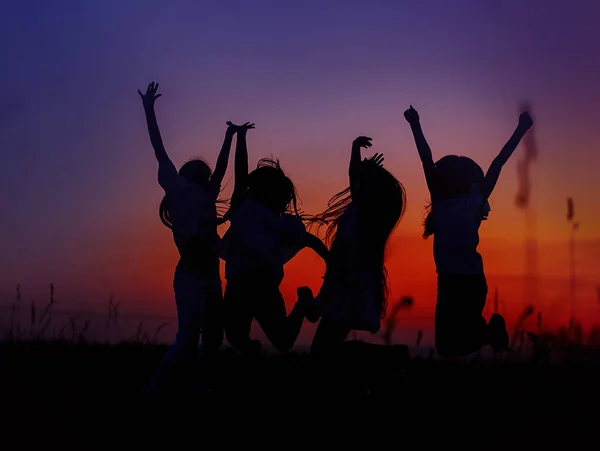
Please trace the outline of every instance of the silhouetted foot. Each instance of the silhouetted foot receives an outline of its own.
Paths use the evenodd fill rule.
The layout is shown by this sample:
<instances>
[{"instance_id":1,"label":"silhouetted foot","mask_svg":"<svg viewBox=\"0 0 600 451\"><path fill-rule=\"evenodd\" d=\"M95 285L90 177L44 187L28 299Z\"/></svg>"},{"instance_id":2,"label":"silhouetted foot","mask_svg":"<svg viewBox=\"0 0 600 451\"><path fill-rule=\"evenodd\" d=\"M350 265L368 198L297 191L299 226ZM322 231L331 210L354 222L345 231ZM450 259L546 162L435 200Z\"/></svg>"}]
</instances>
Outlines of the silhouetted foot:
<instances>
[{"instance_id":1,"label":"silhouetted foot","mask_svg":"<svg viewBox=\"0 0 600 451\"><path fill-rule=\"evenodd\" d=\"M503 352L507 350L509 345L509 337L506 326L506 323L502 315L494 313L491 317L488 326L489 340L489 344L495 352Z\"/></svg>"},{"instance_id":2,"label":"silhouetted foot","mask_svg":"<svg viewBox=\"0 0 600 451\"><path fill-rule=\"evenodd\" d=\"M311 289L307 286L297 287L297 294L298 298L297 302L302 308L304 312L305 318L311 323L316 323L320 318L320 313L316 304L315 303L314 296Z\"/></svg>"}]
</instances>

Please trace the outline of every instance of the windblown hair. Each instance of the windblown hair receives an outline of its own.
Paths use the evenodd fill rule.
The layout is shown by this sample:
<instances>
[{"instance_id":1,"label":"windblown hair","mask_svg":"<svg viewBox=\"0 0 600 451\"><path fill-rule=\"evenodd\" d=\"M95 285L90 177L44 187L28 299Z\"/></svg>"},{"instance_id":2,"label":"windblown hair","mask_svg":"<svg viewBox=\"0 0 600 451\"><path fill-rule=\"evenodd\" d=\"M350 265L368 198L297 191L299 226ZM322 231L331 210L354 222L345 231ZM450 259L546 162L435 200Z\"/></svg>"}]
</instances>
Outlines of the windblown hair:
<instances>
[{"instance_id":1,"label":"windblown hair","mask_svg":"<svg viewBox=\"0 0 600 451\"><path fill-rule=\"evenodd\" d=\"M359 244L364 252L363 258L368 264L380 268L381 280L381 293L379 306L384 318L389 294L389 287L387 279L387 270L385 266L385 250L389 237L401 219L406 209L406 196L404 187L391 173L382 167L368 162L362 162L358 177L358 188L353 199L350 186L331 198L325 211L310 220L317 225L317 230L326 225L325 242L333 243L336 238L339 223L349 206L355 204L358 209L358 216Z\"/></svg>"},{"instance_id":2,"label":"windblown hair","mask_svg":"<svg viewBox=\"0 0 600 451\"><path fill-rule=\"evenodd\" d=\"M434 184L435 195L442 199L450 199L455 197L469 194L471 187L474 183L482 183L485 177L482 169L476 162L469 158L464 156L449 155L443 157L435 163L435 168L433 184ZM426 239L434 234L434 224L433 205L431 200L425 207L425 218L423 222L423 238Z\"/></svg>"},{"instance_id":3,"label":"windblown hair","mask_svg":"<svg viewBox=\"0 0 600 451\"><path fill-rule=\"evenodd\" d=\"M208 164L200 158L196 158L188 161L181 167L178 173L182 177L189 183L201 186L205 186L209 183L212 172ZM162 223L171 230L173 226L171 218L169 202L166 196L164 196L159 206L159 216ZM226 212L229 204L229 200L225 198L220 198L216 200L217 214L217 225L222 224L226 220L219 216Z\"/></svg>"},{"instance_id":4,"label":"windblown hair","mask_svg":"<svg viewBox=\"0 0 600 451\"><path fill-rule=\"evenodd\" d=\"M235 188L229 209L223 217L223 221L229 220L233 214L235 210L241 206L245 199L251 198L271 209L280 215L284 213L294 214L303 220L309 218L298 209L298 204L301 203L297 190L292 180L285 173L282 169L278 160L271 158L263 158L258 161L256 169L248 174L246 190L237 193Z\"/></svg>"},{"instance_id":5,"label":"windblown hair","mask_svg":"<svg viewBox=\"0 0 600 451\"><path fill-rule=\"evenodd\" d=\"M300 216L298 209L299 198L297 190L292 180L285 173L282 169L278 160L271 158L261 158L257 164L257 168L248 174L247 196L256 200L280 214L287 213L295 214Z\"/></svg>"}]
</instances>

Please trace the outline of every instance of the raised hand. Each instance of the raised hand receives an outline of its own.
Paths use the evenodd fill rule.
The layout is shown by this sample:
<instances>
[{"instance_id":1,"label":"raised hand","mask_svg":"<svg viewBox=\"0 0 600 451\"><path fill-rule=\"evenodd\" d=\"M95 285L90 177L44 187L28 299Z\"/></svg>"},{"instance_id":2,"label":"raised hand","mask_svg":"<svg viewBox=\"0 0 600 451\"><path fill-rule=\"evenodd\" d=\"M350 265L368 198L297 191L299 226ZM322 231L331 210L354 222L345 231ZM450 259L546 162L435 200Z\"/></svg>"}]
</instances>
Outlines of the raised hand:
<instances>
[{"instance_id":1,"label":"raised hand","mask_svg":"<svg viewBox=\"0 0 600 451\"><path fill-rule=\"evenodd\" d=\"M363 159L363 163L372 164L374 164L382 168L384 159L383 154L381 154L375 153L372 157Z\"/></svg>"},{"instance_id":2,"label":"raised hand","mask_svg":"<svg viewBox=\"0 0 600 451\"><path fill-rule=\"evenodd\" d=\"M363 136L359 136L354 140L353 145L353 146L357 146L360 148L368 148L372 146L372 138Z\"/></svg>"},{"instance_id":3,"label":"raised hand","mask_svg":"<svg viewBox=\"0 0 600 451\"><path fill-rule=\"evenodd\" d=\"M144 106L144 108L153 108L156 99L162 95L157 93L157 89L158 91L159 84L152 81L148 86L145 94L141 94L143 93L138 89L137 91L141 98Z\"/></svg>"},{"instance_id":4,"label":"raised hand","mask_svg":"<svg viewBox=\"0 0 600 451\"><path fill-rule=\"evenodd\" d=\"M412 104L409 109L408 109L404 112L404 116L406 120L409 124L415 124L419 122L420 120L418 113L413 107Z\"/></svg>"},{"instance_id":5,"label":"raised hand","mask_svg":"<svg viewBox=\"0 0 600 451\"><path fill-rule=\"evenodd\" d=\"M529 113L527 111L520 114L518 125L519 129L523 130L524 131L528 130L533 124L533 120Z\"/></svg>"},{"instance_id":6,"label":"raised hand","mask_svg":"<svg viewBox=\"0 0 600 451\"><path fill-rule=\"evenodd\" d=\"M228 130L232 130L233 133L245 133L250 129L254 129L256 124L247 122L242 125L238 125L234 124L230 121L227 121L226 125L227 124L229 128Z\"/></svg>"},{"instance_id":7,"label":"raised hand","mask_svg":"<svg viewBox=\"0 0 600 451\"><path fill-rule=\"evenodd\" d=\"M226 124L228 127L226 131L226 134L229 136L233 136L238 130L238 126L234 125L231 121L227 121Z\"/></svg>"}]
</instances>

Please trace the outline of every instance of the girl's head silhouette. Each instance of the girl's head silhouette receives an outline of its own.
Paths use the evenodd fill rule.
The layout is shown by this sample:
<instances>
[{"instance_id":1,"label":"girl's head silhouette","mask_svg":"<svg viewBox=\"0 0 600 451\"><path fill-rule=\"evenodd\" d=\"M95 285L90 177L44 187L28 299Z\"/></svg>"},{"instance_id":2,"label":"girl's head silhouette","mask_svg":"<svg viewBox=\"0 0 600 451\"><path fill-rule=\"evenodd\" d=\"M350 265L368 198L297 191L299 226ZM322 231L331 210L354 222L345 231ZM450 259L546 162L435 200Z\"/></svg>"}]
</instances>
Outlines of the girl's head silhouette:
<instances>
[{"instance_id":1,"label":"girl's head silhouette","mask_svg":"<svg viewBox=\"0 0 600 451\"><path fill-rule=\"evenodd\" d=\"M475 184L482 184L485 176L483 170L476 162L466 156L449 155L443 157L435 163L434 177L433 181L435 196L441 199L451 199L460 196L464 196L469 194L472 186ZM424 223L424 230L423 237L426 238L434 234L434 229L432 209L431 201L426 207L426 217Z\"/></svg>"},{"instance_id":2,"label":"girl's head silhouette","mask_svg":"<svg viewBox=\"0 0 600 451\"><path fill-rule=\"evenodd\" d=\"M279 161L267 158L263 158L257 163L257 168L248 174L247 187L247 196L259 202L268 208L280 215L291 210L293 213L298 214L297 205L297 194L295 186L291 179L286 175L279 165Z\"/></svg>"},{"instance_id":3,"label":"girl's head silhouette","mask_svg":"<svg viewBox=\"0 0 600 451\"><path fill-rule=\"evenodd\" d=\"M181 167L179 171L179 175L183 178L190 184L194 184L204 186L209 182L212 172L209 166L206 162L199 158L195 158L187 162Z\"/></svg>"},{"instance_id":4,"label":"girl's head silhouette","mask_svg":"<svg viewBox=\"0 0 600 451\"><path fill-rule=\"evenodd\" d=\"M469 194L472 185L478 183L482 183L484 179L484 173L482 169L476 162L469 158L464 156L449 155L442 158L435 163L434 181L436 194L442 198L449 199L457 196Z\"/></svg>"},{"instance_id":5,"label":"girl's head silhouette","mask_svg":"<svg viewBox=\"0 0 600 451\"><path fill-rule=\"evenodd\" d=\"M351 204L359 206L359 219L362 225L367 227L370 232L370 239L376 239L385 246L387 239L403 215L406 205L406 197L404 187L391 173L381 166L367 160L360 163L360 169L357 175L356 190L351 193L351 188L349 187L332 197L325 212L315 217L320 226L327 223L326 239L329 243L335 239L340 218Z\"/></svg>"},{"instance_id":6,"label":"girl's head silhouette","mask_svg":"<svg viewBox=\"0 0 600 451\"><path fill-rule=\"evenodd\" d=\"M209 183L212 172L210 166L203 160L199 158L195 158L190 160L183 165L178 172L179 176L186 180L187 184L197 185L205 188ZM171 217L169 210L169 203L166 196L164 196L159 207L159 216L163 224L167 227L171 229L173 228ZM219 206L218 210L223 210L228 201L221 199L217 200ZM218 224L219 223L223 222L222 219L217 219Z\"/></svg>"},{"instance_id":7,"label":"girl's head silhouette","mask_svg":"<svg viewBox=\"0 0 600 451\"><path fill-rule=\"evenodd\" d=\"M357 190L353 201L358 203L361 211L360 220L367 229L374 240L384 246L393 230L401 218L406 208L406 195L403 185L388 171L383 166L367 161L363 161L358 176Z\"/></svg>"}]
</instances>

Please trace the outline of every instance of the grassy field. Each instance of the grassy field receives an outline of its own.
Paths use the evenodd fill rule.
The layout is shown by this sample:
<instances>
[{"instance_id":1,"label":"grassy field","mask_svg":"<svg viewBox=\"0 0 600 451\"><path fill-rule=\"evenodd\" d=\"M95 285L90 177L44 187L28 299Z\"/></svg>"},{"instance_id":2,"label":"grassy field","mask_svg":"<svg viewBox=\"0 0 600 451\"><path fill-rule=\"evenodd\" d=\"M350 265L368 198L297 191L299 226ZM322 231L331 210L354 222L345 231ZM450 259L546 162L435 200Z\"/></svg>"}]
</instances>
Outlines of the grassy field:
<instances>
[{"instance_id":1,"label":"grassy field","mask_svg":"<svg viewBox=\"0 0 600 451\"><path fill-rule=\"evenodd\" d=\"M32 341L0 344L1 392L4 436L27 449L37 440L61 448L86 449L105 440L113 444L132 436L139 445L169 431L195 434L204 440L216 433L219 440L278 440L279 433L291 437L294 442L301 439L324 440L357 439L363 435L382 442L394 440L398 445L414 439L434 443L439 439L465 442L483 434L486 449L506 443L515 448L546 444L556 445L561 440L584 440L597 426L600 402L598 352L570 349L570 360L557 365L512 360L443 362L425 359L403 360L394 348L384 355L351 354L324 367L305 355L283 354L244 360L232 351L223 351L219 365L219 385L212 397L189 395L176 400L159 402L145 399L141 393L165 351L166 346L137 344L102 345Z\"/></svg>"}]
</instances>

